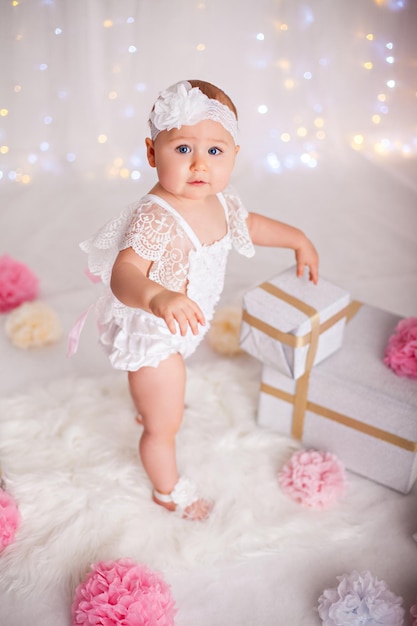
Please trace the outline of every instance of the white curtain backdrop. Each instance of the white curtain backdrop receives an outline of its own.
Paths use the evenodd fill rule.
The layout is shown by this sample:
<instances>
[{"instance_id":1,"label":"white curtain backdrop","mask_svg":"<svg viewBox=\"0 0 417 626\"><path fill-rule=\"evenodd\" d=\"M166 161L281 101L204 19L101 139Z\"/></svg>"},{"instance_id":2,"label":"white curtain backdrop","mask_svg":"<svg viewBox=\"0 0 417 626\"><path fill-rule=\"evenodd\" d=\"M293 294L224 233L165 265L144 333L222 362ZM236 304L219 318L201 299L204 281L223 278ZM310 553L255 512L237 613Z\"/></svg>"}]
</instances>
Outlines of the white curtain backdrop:
<instances>
[{"instance_id":1,"label":"white curtain backdrop","mask_svg":"<svg viewBox=\"0 0 417 626\"><path fill-rule=\"evenodd\" d=\"M242 150L238 165L241 171L285 173L295 169L317 169L327 160L341 157L354 149L381 163L401 162L405 171L413 170L417 151L417 4L416 0L141 0L2 0L0 8L0 184L30 184L43 173L60 175L73 170L87 179L114 178L141 180L147 168L144 150L148 113L158 92L179 79L200 78L219 84L232 98L239 110ZM414 176L406 174L411 185Z\"/></svg>"}]
</instances>

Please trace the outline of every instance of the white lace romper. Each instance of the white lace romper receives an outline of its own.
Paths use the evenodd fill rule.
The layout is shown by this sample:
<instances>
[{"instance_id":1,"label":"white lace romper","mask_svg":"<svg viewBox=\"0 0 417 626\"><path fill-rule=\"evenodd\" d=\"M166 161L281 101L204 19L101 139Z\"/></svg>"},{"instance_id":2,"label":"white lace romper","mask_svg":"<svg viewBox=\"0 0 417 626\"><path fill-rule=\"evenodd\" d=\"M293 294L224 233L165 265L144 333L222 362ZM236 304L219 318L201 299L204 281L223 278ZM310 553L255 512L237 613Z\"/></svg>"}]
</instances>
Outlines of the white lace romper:
<instances>
[{"instance_id":1,"label":"white lace romper","mask_svg":"<svg viewBox=\"0 0 417 626\"><path fill-rule=\"evenodd\" d=\"M119 217L110 221L90 239L79 245L88 255L89 272L100 277L107 289L95 305L101 343L107 353L114 368L124 370L135 371L144 366L156 366L171 354L179 353L185 358L192 354L209 328L215 307L223 289L227 258L232 245L240 253L249 257L255 253L246 225L247 212L236 193L229 188L217 196L225 211L227 231L224 237L210 245L203 245L184 218L164 200L155 195L149 194L123 211ZM206 319L206 326L199 326L199 334L193 335L190 328L184 337L169 331L164 320L141 309L126 306L115 297L109 287L112 268L119 251L131 247L142 258L152 262L147 277L171 290L184 292L199 305Z\"/></svg>"}]
</instances>

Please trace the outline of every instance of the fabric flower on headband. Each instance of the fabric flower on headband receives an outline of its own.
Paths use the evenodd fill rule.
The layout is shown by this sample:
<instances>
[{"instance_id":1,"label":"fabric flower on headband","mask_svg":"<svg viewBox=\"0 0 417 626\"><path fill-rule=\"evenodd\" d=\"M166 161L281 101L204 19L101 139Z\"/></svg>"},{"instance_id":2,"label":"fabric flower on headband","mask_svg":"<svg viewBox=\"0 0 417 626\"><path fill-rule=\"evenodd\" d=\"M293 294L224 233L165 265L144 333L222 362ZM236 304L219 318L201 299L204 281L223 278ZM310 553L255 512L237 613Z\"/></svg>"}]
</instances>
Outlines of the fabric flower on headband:
<instances>
[{"instance_id":1,"label":"fabric flower on headband","mask_svg":"<svg viewBox=\"0 0 417 626\"><path fill-rule=\"evenodd\" d=\"M120 559L116 561L101 562L92 566L92 570L83 582L76 587L72 608L72 626L88 626L95 624L134 626L173 626L176 612L175 603L171 594L170 588L163 578L143 565L136 564L132 559Z\"/></svg>"},{"instance_id":2,"label":"fabric flower on headband","mask_svg":"<svg viewBox=\"0 0 417 626\"><path fill-rule=\"evenodd\" d=\"M331 505L344 493L346 486L345 472L343 464L332 453L313 450L300 450L295 452L280 472L278 476L278 481L284 492L297 502L309 508L317 508L322 509Z\"/></svg>"},{"instance_id":3,"label":"fabric flower on headband","mask_svg":"<svg viewBox=\"0 0 417 626\"><path fill-rule=\"evenodd\" d=\"M209 98L199 88L194 87L187 81L182 81L173 85L166 90L161 92L150 114L149 121L152 140L155 140L160 131L178 129L182 126L192 126L206 119L212 120L221 124L232 136L235 143L237 143L238 129L236 116L229 107L214 99Z\"/></svg>"},{"instance_id":4,"label":"fabric flower on headband","mask_svg":"<svg viewBox=\"0 0 417 626\"><path fill-rule=\"evenodd\" d=\"M0 313L8 312L25 302L36 299L38 292L38 279L33 273L25 264L15 260L7 255L3 255L0 259Z\"/></svg>"},{"instance_id":5,"label":"fabric flower on headband","mask_svg":"<svg viewBox=\"0 0 417 626\"><path fill-rule=\"evenodd\" d=\"M401 605L403 599L391 592L384 581L380 581L368 571L360 572L354 571L349 574L336 577L339 582L338 587L324 590L318 601L318 610L323 626L355 626L360 624L366 626L403 626L404 610Z\"/></svg>"},{"instance_id":6,"label":"fabric flower on headband","mask_svg":"<svg viewBox=\"0 0 417 626\"><path fill-rule=\"evenodd\" d=\"M396 327L394 333L389 339L385 352L384 363L390 367L398 376L404 376L417 379L417 318L413 317L409 317L400 321Z\"/></svg>"},{"instance_id":7,"label":"fabric flower on headband","mask_svg":"<svg viewBox=\"0 0 417 626\"><path fill-rule=\"evenodd\" d=\"M161 93L155 103L151 118L156 128L160 130L170 130L174 128L179 128L183 125L192 125L200 121L207 110L209 99L197 88L189 88L192 86L187 81L183 81L174 85Z\"/></svg>"}]
</instances>

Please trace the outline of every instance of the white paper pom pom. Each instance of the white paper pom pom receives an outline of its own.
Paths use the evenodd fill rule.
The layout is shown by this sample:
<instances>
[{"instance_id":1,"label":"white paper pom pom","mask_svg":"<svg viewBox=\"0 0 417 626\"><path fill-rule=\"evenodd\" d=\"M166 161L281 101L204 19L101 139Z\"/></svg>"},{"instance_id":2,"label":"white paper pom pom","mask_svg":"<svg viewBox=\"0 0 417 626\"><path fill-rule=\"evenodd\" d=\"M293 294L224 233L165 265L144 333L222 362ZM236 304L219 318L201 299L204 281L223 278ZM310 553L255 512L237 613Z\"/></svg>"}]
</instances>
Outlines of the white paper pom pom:
<instances>
[{"instance_id":1,"label":"white paper pom pom","mask_svg":"<svg viewBox=\"0 0 417 626\"><path fill-rule=\"evenodd\" d=\"M223 355L232 356L242 353L239 343L239 339L242 316L242 312L240 308L229 306L227 307L219 308L215 313L211 323L211 327L207 334L207 340L212 349Z\"/></svg>"},{"instance_id":2,"label":"white paper pom pom","mask_svg":"<svg viewBox=\"0 0 417 626\"><path fill-rule=\"evenodd\" d=\"M8 317L5 324L5 330L6 334L13 344L18 347L24 349L34 348L46 346L56 342L62 337L62 327L59 319L56 313L47 305L38 301L33 302L27 302L16 308Z\"/></svg>"}]
</instances>

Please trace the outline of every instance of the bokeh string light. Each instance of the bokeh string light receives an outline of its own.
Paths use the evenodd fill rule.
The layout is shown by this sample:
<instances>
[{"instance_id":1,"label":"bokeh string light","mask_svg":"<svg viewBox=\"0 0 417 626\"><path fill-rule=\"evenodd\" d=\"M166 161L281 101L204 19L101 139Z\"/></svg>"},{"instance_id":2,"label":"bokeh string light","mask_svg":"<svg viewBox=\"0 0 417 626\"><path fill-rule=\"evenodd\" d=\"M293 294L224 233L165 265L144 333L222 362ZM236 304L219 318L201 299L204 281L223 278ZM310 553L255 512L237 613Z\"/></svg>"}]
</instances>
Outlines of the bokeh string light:
<instances>
[{"instance_id":1,"label":"bokeh string light","mask_svg":"<svg viewBox=\"0 0 417 626\"><path fill-rule=\"evenodd\" d=\"M150 107L159 90L182 78L202 77L222 85L236 99L242 120L242 136L250 150L247 157L269 172L281 174L298 168L314 169L341 150L354 150L374 159L409 159L417 157L417 43L411 32L417 16L416 3L404 0L375 0L369 3L345 0L329 11L329 5L318 0L261 0L257 3L231 1L227 10L220 0L188 0L149 2L90 0L86 3L69 3L65 0L7 0L0 7L3 34L1 38L0 117L0 183L14 182L26 185L43 173L59 175L73 170L87 178L103 177L140 182L147 164L143 140L147 133L146 121ZM238 8L243 17L229 28ZM165 31L160 19L161 10L167 23Z\"/></svg>"}]
</instances>

